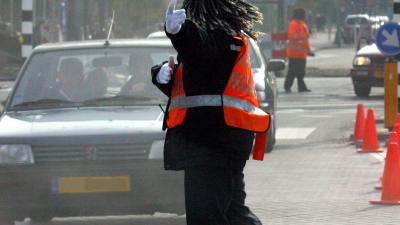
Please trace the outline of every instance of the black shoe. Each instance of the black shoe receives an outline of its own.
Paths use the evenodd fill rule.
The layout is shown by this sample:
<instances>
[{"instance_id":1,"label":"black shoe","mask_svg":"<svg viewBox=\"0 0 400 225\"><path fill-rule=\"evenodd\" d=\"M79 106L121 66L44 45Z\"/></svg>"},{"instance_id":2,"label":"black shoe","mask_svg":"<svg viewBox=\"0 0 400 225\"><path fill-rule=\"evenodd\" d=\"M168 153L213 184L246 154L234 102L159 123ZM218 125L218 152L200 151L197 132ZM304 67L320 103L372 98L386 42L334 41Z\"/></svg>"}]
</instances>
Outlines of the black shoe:
<instances>
[{"instance_id":1,"label":"black shoe","mask_svg":"<svg viewBox=\"0 0 400 225\"><path fill-rule=\"evenodd\" d=\"M311 92L311 90L309 89L301 89L303 90L299 90L299 92Z\"/></svg>"}]
</instances>

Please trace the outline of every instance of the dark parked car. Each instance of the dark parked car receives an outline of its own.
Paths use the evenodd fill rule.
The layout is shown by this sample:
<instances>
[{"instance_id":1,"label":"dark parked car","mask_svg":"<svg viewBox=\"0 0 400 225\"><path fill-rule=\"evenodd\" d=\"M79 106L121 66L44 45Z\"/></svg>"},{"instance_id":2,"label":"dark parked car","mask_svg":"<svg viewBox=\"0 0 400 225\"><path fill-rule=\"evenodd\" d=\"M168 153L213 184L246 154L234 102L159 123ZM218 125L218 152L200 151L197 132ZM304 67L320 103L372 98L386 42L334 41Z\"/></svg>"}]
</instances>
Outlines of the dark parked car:
<instances>
[{"instance_id":1,"label":"dark parked car","mask_svg":"<svg viewBox=\"0 0 400 225\"><path fill-rule=\"evenodd\" d=\"M12 55L7 52L0 50L0 80L15 80L18 73L23 63L23 59L19 57Z\"/></svg>"},{"instance_id":2,"label":"dark parked car","mask_svg":"<svg viewBox=\"0 0 400 225\"><path fill-rule=\"evenodd\" d=\"M182 173L163 171L163 144L164 134L161 129L163 116L160 106L166 104L166 97L151 83L150 74L151 66L164 60L173 52L169 40L112 40L108 46L103 41L76 42L57 44L47 44L36 48L23 66L0 118L0 224L4 224L27 217L39 222L47 221L54 217L100 215L141 214L150 214L156 212L184 214L183 180Z\"/></svg>"},{"instance_id":3,"label":"dark parked car","mask_svg":"<svg viewBox=\"0 0 400 225\"><path fill-rule=\"evenodd\" d=\"M271 126L268 132L266 149L266 153L272 151L276 141L276 116L277 94L277 86L275 74L276 72L281 71L285 69L285 65L283 60L277 59L272 59L267 61L261 52L259 46L254 40L250 39L251 48L250 57L254 80L258 97L260 104L260 108L267 112L271 115ZM148 39L166 39L165 32L161 31L157 32L154 32L148 35Z\"/></svg>"},{"instance_id":4,"label":"dark parked car","mask_svg":"<svg viewBox=\"0 0 400 225\"><path fill-rule=\"evenodd\" d=\"M365 46L357 51L356 55L353 60L353 66L351 70L351 76L353 84L355 94L360 97L368 97L370 93L372 87L384 87L384 63L386 58L379 50L375 44L371 44Z\"/></svg>"}]
</instances>

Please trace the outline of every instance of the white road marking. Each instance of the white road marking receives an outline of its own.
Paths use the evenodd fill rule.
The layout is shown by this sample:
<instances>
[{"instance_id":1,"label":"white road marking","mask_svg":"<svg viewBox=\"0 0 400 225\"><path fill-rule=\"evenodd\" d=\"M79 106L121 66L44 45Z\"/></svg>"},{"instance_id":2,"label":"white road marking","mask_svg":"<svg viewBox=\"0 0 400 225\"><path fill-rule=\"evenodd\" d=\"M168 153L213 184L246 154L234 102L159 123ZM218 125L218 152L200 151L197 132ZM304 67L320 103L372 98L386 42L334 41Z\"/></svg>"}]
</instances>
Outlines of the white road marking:
<instances>
[{"instance_id":1,"label":"white road marking","mask_svg":"<svg viewBox=\"0 0 400 225\"><path fill-rule=\"evenodd\" d=\"M384 162L386 157L386 153L372 153L371 155L379 161L382 162Z\"/></svg>"},{"instance_id":2,"label":"white road marking","mask_svg":"<svg viewBox=\"0 0 400 225\"><path fill-rule=\"evenodd\" d=\"M302 113L306 111L303 109L285 109L283 110L278 110L279 112L279 114L289 114L298 113Z\"/></svg>"},{"instance_id":3,"label":"white road marking","mask_svg":"<svg viewBox=\"0 0 400 225\"><path fill-rule=\"evenodd\" d=\"M337 57L337 55L333 54L325 53L321 53L319 54L315 57L310 57L309 59L310 61L317 60L325 58L330 58Z\"/></svg>"},{"instance_id":4,"label":"white road marking","mask_svg":"<svg viewBox=\"0 0 400 225\"><path fill-rule=\"evenodd\" d=\"M276 139L286 140L305 139L314 131L317 129L315 128L278 128L277 131L276 135Z\"/></svg>"},{"instance_id":5,"label":"white road marking","mask_svg":"<svg viewBox=\"0 0 400 225\"><path fill-rule=\"evenodd\" d=\"M356 108L357 106L353 103L342 103L344 104L338 103L331 103L327 102L329 103L311 104L282 104L278 105L278 111L279 109L298 108L322 108L326 109L329 108L348 107L352 107ZM377 103L374 107L375 108L382 106L384 105L382 104ZM367 108L371 106L365 105L364 104L364 108Z\"/></svg>"},{"instance_id":6,"label":"white road marking","mask_svg":"<svg viewBox=\"0 0 400 225\"><path fill-rule=\"evenodd\" d=\"M302 115L299 117L308 118L333 118L333 116L329 115Z\"/></svg>"},{"instance_id":7,"label":"white road marking","mask_svg":"<svg viewBox=\"0 0 400 225\"><path fill-rule=\"evenodd\" d=\"M356 114L356 110L354 109L343 109L339 111L334 111L330 113L332 114L354 114L354 115Z\"/></svg>"},{"instance_id":8,"label":"white road marking","mask_svg":"<svg viewBox=\"0 0 400 225\"><path fill-rule=\"evenodd\" d=\"M8 88L4 89L0 89L0 92L9 92L13 89L11 88Z\"/></svg>"}]
</instances>

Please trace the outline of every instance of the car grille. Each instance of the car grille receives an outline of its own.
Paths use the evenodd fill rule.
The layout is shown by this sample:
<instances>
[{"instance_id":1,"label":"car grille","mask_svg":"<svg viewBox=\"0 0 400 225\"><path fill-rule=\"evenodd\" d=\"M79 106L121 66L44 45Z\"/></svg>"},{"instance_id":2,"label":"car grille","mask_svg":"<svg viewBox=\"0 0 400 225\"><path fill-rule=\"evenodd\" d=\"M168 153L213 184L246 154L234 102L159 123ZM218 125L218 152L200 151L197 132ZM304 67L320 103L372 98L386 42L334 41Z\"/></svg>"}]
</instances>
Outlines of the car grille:
<instances>
[{"instance_id":1,"label":"car grille","mask_svg":"<svg viewBox=\"0 0 400 225\"><path fill-rule=\"evenodd\" d=\"M148 158L148 154L150 147L149 142L144 144L124 145L94 146L33 146L32 149L35 161L36 162L43 162L66 161L88 161L115 160L120 160L143 159Z\"/></svg>"}]
</instances>

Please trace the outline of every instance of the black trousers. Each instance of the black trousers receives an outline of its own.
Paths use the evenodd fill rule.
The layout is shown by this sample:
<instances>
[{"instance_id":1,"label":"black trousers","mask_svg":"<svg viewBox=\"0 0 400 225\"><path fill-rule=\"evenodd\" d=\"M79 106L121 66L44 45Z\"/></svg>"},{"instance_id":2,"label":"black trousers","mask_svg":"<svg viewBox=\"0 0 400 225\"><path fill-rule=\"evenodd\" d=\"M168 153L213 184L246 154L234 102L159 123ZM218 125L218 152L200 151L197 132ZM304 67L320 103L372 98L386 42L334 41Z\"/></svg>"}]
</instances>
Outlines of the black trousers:
<instances>
[{"instance_id":1,"label":"black trousers","mask_svg":"<svg viewBox=\"0 0 400 225\"><path fill-rule=\"evenodd\" d=\"M289 58L288 68L288 72L285 80L284 87L285 90L290 90L295 78L297 78L298 91L302 91L307 90L306 83L305 85L304 79L306 67L306 59L296 58Z\"/></svg>"},{"instance_id":2,"label":"black trousers","mask_svg":"<svg viewBox=\"0 0 400 225\"><path fill-rule=\"evenodd\" d=\"M185 193L186 209L187 225L262 225L260 221L250 210L245 204L246 197L244 179L243 168L238 169L203 166L185 168Z\"/></svg>"}]
</instances>

